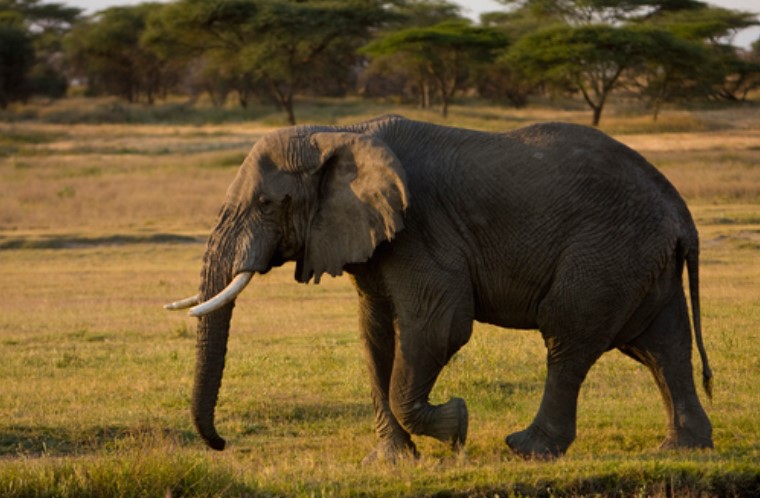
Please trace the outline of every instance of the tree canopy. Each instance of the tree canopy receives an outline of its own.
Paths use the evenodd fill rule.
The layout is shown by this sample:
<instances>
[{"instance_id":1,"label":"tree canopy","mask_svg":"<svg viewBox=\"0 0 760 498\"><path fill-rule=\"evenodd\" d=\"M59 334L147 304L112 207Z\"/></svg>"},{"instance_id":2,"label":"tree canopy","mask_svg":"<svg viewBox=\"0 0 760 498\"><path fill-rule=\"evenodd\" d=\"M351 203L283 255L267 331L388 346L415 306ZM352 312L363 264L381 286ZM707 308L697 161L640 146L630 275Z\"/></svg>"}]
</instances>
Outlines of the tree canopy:
<instances>
[{"instance_id":1,"label":"tree canopy","mask_svg":"<svg viewBox=\"0 0 760 498\"><path fill-rule=\"evenodd\" d=\"M725 85L733 74L752 70L754 66L739 62L735 49L729 48L720 41L737 30L758 22L752 14L711 7L695 0L505 0L509 3L519 5L518 11L549 16L562 21L550 27L533 31L520 38L500 60L517 68L535 82L560 91L577 91L593 111L592 123L598 126L605 105L613 92L619 89L637 89L654 110L655 117L663 102L680 96L717 94L727 97Z\"/></svg>"},{"instance_id":2,"label":"tree canopy","mask_svg":"<svg viewBox=\"0 0 760 498\"><path fill-rule=\"evenodd\" d=\"M4 108L12 101L26 99L31 93L56 97L65 94L67 83L59 56L61 49L61 36L79 19L80 9L65 6L60 3L43 4L40 0L0 0L0 107Z\"/></svg>"},{"instance_id":3,"label":"tree canopy","mask_svg":"<svg viewBox=\"0 0 760 498\"><path fill-rule=\"evenodd\" d=\"M150 16L163 7L158 3L145 3L134 6L107 8L88 20L76 26L69 34L66 40L66 48L77 75L85 79L93 93L111 93L119 95L131 102L143 99L152 104L157 95L165 90L171 79L168 60L146 46L142 39Z\"/></svg>"},{"instance_id":4,"label":"tree canopy","mask_svg":"<svg viewBox=\"0 0 760 498\"><path fill-rule=\"evenodd\" d=\"M181 0L166 7L153 27L153 40L160 38L155 32L163 32L164 46L190 53L205 54L218 62L226 59L230 70L244 76L247 87L264 85L284 111L290 124L296 121L293 103L294 95L317 86L340 86L341 82L350 76L350 69L356 56L356 49L370 38L370 29L389 19L389 15L376 0L350 0L342 2L322 1L299 2L280 0L255 1L251 0Z\"/></svg>"},{"instance_id":5,"label":"tree canopy","mask_svg":"<svg viewBox=\"0 0 760 498\"><path fill-rule=\"evenodd\" d=\"M642 100L656 116L665 103L694 99L737 101L753 98L760 83L760 54L733 46L737 31L759 23L756 14L711 6L700 0L501 0L502 10L482 15L480 25L463 18L460 6L449 0L174 0L111 8L83 17L80 10L44 0L0 0L0 107L33 95L60 97L72 81L90 95L117 95L131 102L152 103L171 94L186 94L193 100L206 93L214 105L223 106L232 94L243 108L254 102L275 103L289 123L296 123L296 97L362 95L416 100L424 108L439 104L444 115L458 96L478 96L517 106L526 105L533 96L558 92L580 96L592 111L594 125L599 123L606 103L617 93Z\"/></svg>"},{"instance_id":6,"label":"tree canopy","mask_svg":"<svg viewBox=\"0 0 760 498\"><path fill-rule=\"evenodd\" d=\"M0 108L5 108L11 101L26 98L27 90L24 85L25 81L25 76L34 61L34 53L31 41L23 30L12 24L0 24Z\"/></svg>"},{"instance_id":7,"label":"tree canopy","mask_svg":"<svg viewBox=\"0 0 760 498\"><path fill-rule=\"evenodd\" d=\"M519 40L508 54L507 61L523 69L527 76L560 89L571 89L579 91L593 111L593 125L598 125L606 102L611 92L619 86L624 72L640 64L657 49L648 33L639 30L615 28L607 25L589 25L576 28L563 25L536 32Z\"/></svg>"},{"instance_id":8,"label":"tree canopy","mask_svg":"<svg viewBox=\"0 0 760 498\"><path fill-rule=\"evenodd\" d=\"M427 27L409 28L389 33L377 39L363 48L361 52L371 56L384 57L394 57L418 78L424 94L427 95L429 86L433 86L441 101L442 114L446 117L451 97L467 82L470 70L478 63L487 63L493 60L497 50L506 47L506 37L496 30L472 26L465 21L449 21Z\"/></svg>"}]
</instances>

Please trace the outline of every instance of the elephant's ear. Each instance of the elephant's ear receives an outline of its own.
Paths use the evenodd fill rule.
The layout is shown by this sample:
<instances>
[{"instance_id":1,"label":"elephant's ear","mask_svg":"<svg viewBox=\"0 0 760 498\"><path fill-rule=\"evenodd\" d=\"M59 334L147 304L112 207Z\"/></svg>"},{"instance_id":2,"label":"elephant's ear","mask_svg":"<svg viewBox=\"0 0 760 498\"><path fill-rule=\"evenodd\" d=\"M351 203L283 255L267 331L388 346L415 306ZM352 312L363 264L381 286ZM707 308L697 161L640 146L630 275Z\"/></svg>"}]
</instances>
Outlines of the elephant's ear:
<instances>
[{"instance_id":1,"label":"elephant's ear","mask_svg":"<svg viewBox=\"0 0 760 498\"><path fill-rule=\"evenodd\" d=\"M296 277L302 282L308 282L312 276L317 284L322 274L340 275L345 264L365 262L369 259L377 245L392 238L403 226L402 214L407 206L408 199L405 174L401 164L392 150L381 140L361 134L340 132L325 132L312 135L311 144L319 151L320 165L315 174L320 175L318 204L309 227L304 257Z\"/></svg>"}]
</instances>

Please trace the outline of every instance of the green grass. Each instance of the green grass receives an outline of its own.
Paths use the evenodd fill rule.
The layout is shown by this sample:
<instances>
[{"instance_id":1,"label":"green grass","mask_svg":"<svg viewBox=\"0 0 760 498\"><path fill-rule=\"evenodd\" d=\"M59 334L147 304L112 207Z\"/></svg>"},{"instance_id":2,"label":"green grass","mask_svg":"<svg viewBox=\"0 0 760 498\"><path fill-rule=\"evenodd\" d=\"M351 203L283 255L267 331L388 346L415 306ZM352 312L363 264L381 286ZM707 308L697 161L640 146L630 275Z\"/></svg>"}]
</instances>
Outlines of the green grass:
<instances>
[{"instance_id":1,"label":"green grass","mask_svg":"<svg viewBox=\"0 0 760 498\"><path fill-rule=\"evenodd\" d=\"M356 326L355 293L346 278L328 279L318 286L297 285L290 265L255 280L236 306L217 423L230 445L222 454L204 449L188 419L195 347L193 319L161 309L163 303L195 292L205 237L246 146L267 129L259 121L219 126L143 125L59 125L35 122L0 125L0 131L14 130L17 153L0 158L0 415L0 497L201 496L577 496L755 496L760 494L760 306L760 208L756 130L728 134L707 145L701 126L685 132L624 135L669 175L690 202L702 236L702 291L705 340L715 374L715 399L705 405L714 425L715 451L661 452L656 449L664 435L665 415L654 383L646 369L614 351L595 364L581 392L578 437L566 456L555 462L526 462L513 455L503 443L504 435L527 426L538 408L545 374L544 347L539 334L477 325L472 340L444 370L431 398L438 403L456 395L468 400L471 430L465 452L457 455L438 442L416 438L422 457L418 462L363 467L359 462L375 445L369 387ZM522 111L510 118L507 110L454 107L453 123L492 129L502 120L513 124L547 119L548 110ZM348 105L325 120L346 122L359 114L396 109L358 109ZM715 123L732 121L718 111L693 118ZM576 111L556 112L558 118L577 119Z\"/></svg>"}]
</instances>

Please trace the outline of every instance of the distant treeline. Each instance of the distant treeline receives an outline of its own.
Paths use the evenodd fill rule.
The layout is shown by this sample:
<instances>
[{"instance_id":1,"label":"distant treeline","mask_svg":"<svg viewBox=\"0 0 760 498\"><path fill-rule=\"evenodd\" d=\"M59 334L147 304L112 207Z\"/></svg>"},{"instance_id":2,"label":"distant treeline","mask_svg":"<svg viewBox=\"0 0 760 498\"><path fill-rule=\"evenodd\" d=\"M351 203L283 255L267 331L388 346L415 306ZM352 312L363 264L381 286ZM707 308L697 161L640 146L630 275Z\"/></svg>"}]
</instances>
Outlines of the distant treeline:
<instances>
[{"instance_id":1,"label":"distant treeline","mask_svg":"<svg viewBox=\"0 0 760 498\"><path fill-rule=\"evenodd\" d=\"M697 0L501 0L503 11L482 14L479 25L465 19L458 5L444 0L182 0L110 8L85 17L79 9L40 0L0 0L0 107L35 96L62 97L75 85L87 95L117 95L131 102L153 102L179 93L195 98L205 94L219 107L233 95L243 108L255 101L273 101L295 123L294 96L344 96L393 97L425 107L439 106L444 115L453 96L465 93L520 107L534 94L580 95L593 112L593 122L598 125L605 103L616 90L638 98L656 115L663 103L691 100L746 100L751 91L760 87L760 39L747 51L731 44L736 31L760 23L755 14L710 6Z\"/></svg>"}]
</instances>

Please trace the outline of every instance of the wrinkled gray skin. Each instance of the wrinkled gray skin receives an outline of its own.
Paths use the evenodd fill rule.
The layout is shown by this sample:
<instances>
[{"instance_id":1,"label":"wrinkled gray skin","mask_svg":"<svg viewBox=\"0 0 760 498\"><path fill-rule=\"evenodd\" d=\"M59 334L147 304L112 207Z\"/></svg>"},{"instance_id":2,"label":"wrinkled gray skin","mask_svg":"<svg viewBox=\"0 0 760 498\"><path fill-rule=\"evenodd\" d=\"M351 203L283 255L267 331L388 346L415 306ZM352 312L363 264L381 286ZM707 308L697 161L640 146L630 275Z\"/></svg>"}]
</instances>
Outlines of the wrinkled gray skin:
<instances>
[{"instance_id":1,"label":"wrinkled gray skin","mask_svg":"<svg viewBox=\"0 0 760 498\"><path fill-rule=\"evenodd\" d=\"M534 421L524 430L507 436L506 443L525 457L551 458L565 452L576 436L576 408L579 389L591 365L606 351L616 348L650 368L664 401L668 425L664 447L712 447L711 426L696 394L691 367L691 329L682 281L684 262L688 266L697 341L702 358L705 387L709 389L710 374L699 331L698 270L698 236L688 209L672 185L637 153L592 128L554 123L535 125L500 135L431 125L390 116L344 128L298 126L271 133L255 144L230 187L204 257L200 298L213 297L240 271L265 272L288 261L296 261L296 279L301 282L349 272L358 292L360 325L369 368L379 443L366 460L390 460L418 454L410 435L427 435L460 448L466 439L468 419L465 401L457 397L435 407L428 402L429 394L443 366L470 338L473 320L512 328L540 330L546 345L548 370L542 402ZM199 320L192 410L197 430L210 447L223 450L225 443L214 427L214 413L223 372L232 304Z\"/></svg>"}]
</instances>

